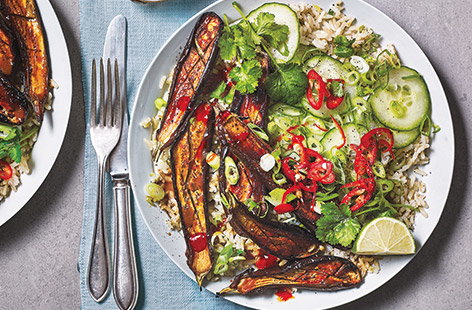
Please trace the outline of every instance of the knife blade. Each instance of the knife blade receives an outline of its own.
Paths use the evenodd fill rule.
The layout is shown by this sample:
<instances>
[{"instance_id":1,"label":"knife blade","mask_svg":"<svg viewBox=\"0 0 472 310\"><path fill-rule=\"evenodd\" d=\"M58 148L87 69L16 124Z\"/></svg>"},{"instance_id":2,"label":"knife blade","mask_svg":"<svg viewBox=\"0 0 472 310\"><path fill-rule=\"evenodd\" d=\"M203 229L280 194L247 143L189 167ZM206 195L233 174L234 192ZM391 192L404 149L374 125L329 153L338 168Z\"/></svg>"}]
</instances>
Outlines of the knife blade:
<instances>
[{"instance_id":1,"label":"knife blade","mask_svg":"<svg viewBox=\"0 0 472 310\"><path fill-rule=\"evenodd\" d=\"M128 174L127 152L128 115L126 83L126 61L127 31L127 21L125 17L121 15L118 15L110 22L107 33L106 40L104 46L103 55L104 59L110 58L112 64L114 64L115 60L118 62L118 69L120 80L120 95L121 105L124 109L122 128L122 133L118 144L111 155L109 165L109 171L111 175L124 174ZM108 94L106 82L105 84L105 94ZM115 72L112 70L113 81Z\"/></svg>"},{"instance_id":2,"label":"knife blade","mask_svg":"<svg viewBox=\"0 0 472 310\"><path fill-rule=\"evenodd\" d=\"M113 292L115 301L120 309L133 309L136 305L139 291L137 273L136 259L134 247L131 217L130 189L129 180L127 148L128 136L128 111L126 85L126 57L127 35L127 22L125 16L119 15L112 20L109 26L103 52L103 57L118 65L119 87L119 100L124 112L120 139L110 158L109 167L109 171L113 181L114 201L114 238L113 271ZM104 93L109 94L106 88ZM112 69L113 79L115 74ZM109 92L114 94L117 92Z\"/></svg>"}]
</instances>

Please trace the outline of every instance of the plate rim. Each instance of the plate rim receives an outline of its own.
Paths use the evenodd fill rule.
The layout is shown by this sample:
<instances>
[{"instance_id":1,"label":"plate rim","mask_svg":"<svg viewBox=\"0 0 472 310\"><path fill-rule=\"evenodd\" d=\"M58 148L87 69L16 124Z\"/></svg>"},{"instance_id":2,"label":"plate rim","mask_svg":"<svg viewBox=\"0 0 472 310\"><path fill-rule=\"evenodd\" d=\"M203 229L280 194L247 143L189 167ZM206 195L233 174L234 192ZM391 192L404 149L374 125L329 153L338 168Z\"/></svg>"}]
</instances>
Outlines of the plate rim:
<instances>
[{"instance_id":1,"label":"plate rim","mask_svg":"<svg viewBox=\"0 0 472 310\"><path fill-rule=\"evenodd\" d=\"M44 173L37 177L36 185L31 189L22 192L24 175L22 173L20 177L22 181L18 187L16 194L20 193L24 195L23 202L17 205L6 205L9 198L16 193L11 193L0 202L0 227L8 222L12 218L25 206L29 203L32 198L40 188L51 171L58 157L59 153L62 148L70 119L70 115L72 106L72 94L73 90L72 81L72 72L69 49L65 38L63 29L55 10L49 0L35 0L42 20L43 28L46 33L48 51L51 49L50 38L53 34L48 32L59 28L59 32L54 33L55 41L62 48L64 52L66 63L62 65L65 74L68 78L60 83L59 87L70 91L64 93L61 103L67 105L67 109L62 116L67 116L62 119L62 125L59 129L60 131L56 146L49 155L54 155L45 164L47 167ZM39 130L38 139L33 147L31 157L29 161L35 160L33 152L38 142L48 138L41 133L45 131ZM51 80L54 76L54 72L52 72L52 64L54 62L49 51L49 59L51 71ZM57 102L57 98L53 97L53 103L50 117L54 118L54 102ZM38 161L34 161L36 166Z\"/></svg>"},{"instance_id":2,"label":"plate rim","mask_svg":"<svg viewBox=\"0 0 472 310\"><path fill-rule=\"evenodd\" d=\"M442 207L437 219L426 239L413 256L409 256L409 260L392 275L382 281L382 283L369 290L357 295L348 301L335 302L329 307L336 307L351 303L361 298L366 296L379 289L389 282L400 273L406 266L410 264L429 240L436 229L444 213L452 184L455 165L455 153L456 149L454 124L448 99L442 82L429 58L419 45L408 32L393 19L373 5L362 0L357 1L367 6L384 19L391 21L395 26L399 28L403 35L410 39L413 43L415 47L419 49L427 64L432 69L433 77L439 82L440 90L440 94L444 97L444 102L447 106L447 116L451 125L451 130L448 134L452 148L451 153L452 162L447 177L447 191L440 204ZM199 11L188 19L172 33L149 63L142 77L134 99L130 121L130 129L128 135L128 141L133 140L131 127L135 124L139 125L140 121L136 119L136 109L140 95L144 88L146 79L160 55L161 55L178 33L189 24L195 21L201 14L210 10L226 0L218 0ZM181 268L174 258L163 245L156 233L151 227L148 219L145 215L143 208L149 206L141 206L140 199L135 199L141 215L149 231L155 240L173 263L185 274L195 281L186 271ZM229 296L222 296L224 298L236 304L248 307L255 308L247 299L241 302L240 300L236 301ZM134 173L130 166L130 181L133 189L137 186L134 180ZM260 4L271 2L279 2L276 0L265 0ZM131 142L128 145L128 151L131 155ZM289 308L294 305L288 304L282 308ZM305 4L308 0L300 0L300 3ZM204 288L214 294L211 290L204 286ZM285 3L287 0L278 0Z\"/></svg>"}]
</instances>

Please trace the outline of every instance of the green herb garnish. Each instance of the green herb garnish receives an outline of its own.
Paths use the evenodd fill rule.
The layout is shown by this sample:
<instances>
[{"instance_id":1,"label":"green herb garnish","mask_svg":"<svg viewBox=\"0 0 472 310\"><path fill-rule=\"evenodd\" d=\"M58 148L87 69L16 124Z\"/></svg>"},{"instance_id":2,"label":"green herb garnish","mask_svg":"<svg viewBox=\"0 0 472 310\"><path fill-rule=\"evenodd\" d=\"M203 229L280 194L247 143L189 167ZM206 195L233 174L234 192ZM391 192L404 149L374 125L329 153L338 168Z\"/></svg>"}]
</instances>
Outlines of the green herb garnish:
<instances>
[{"instance_id":1,"label":"green herb garnish","mask_svg":"<svg viewBox=\"0 0 472 310\"><path fill-rule=\"evenodd\" d=\"M244 61L240 66L235 67L230 71L229 76L236 83L235 87L241 94L253 93L256 89L258 85L259 80L262 75L262 70L260 62L256 58L248 61Z\"/></svg>"},{"instance_id":2,"label":"green herb garnish","mask_svg":"<svg viewBox=\"0 0 472 310\"><path fill-rule=\"evenodd\" d=\"M358 219L353 217L348 205L342 205L339 207L333 203L325 203L321 205L321 212L323 216L316 222L317 227L316 236L319 240L333 244L339 244L343 246L349 246L355 239L360 231L361 225Z\"/></svg>"},{"instance_id":3,"label":"green herb garnish","mask_svg":"<svg viewBox=\"0 0 472 310\"><path fill-rule=\"evenodd\" d=\"M347 58L353 55L354 54L354 50L351 45L355 42L355 39L350 39L352 40L347 39L347 37L343 35L339 35L335 37L334 42L336 46L334 49L334 53L338 56L340 57Z\"/></svg>"},{"instance_id":4,"label":"green herb garnish","mask_svg":"<svg viewBox=\"0 0 472 310\"><path fill-rule=\"evenodd\" d=\"M289 104L297 104L305 94L308 83L306 75L301 66L294 64L280 64L278 70L269 75L266 82L266 88L269 95L274 102L281 102Z\"/></svg>"}]
</instances>

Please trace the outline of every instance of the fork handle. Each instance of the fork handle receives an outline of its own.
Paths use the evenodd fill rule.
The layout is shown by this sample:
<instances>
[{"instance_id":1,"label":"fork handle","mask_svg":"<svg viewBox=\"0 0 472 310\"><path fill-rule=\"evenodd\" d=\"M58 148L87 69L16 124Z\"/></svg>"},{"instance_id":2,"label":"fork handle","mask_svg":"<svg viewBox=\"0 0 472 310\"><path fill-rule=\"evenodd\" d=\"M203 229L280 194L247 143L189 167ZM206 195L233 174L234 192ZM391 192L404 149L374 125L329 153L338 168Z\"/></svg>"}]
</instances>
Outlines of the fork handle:
<instances>
[{"instance_id":1,"label":"fork handle","mask_svg":"<svg viewBox=\"0 0 472 310\"><path fill-rule=\"evenodd\" d=\"M137 302L139 286L138 281L135 252L134 247L131 219L130 200L130 189L128 175L113 177L115 220L114 248L113 263L114 267L113 280L113 290L115 301L121 310L127 310L134 309Z\"/></svg>"},{"instance_id":2,"label":"fork handle","mask_svg":"<svg viewBox=\"0 0 472 310\"><path fill-rule=\"evenodd\" d=\"M110 274L108 248L104 212L105 200L104 202L105 169L107 157L98 157L98 188L96 210L96 216L95 220L91 250L88 269L88 288L91 296L96 302L100 302L104 300L108 294L110 281Z\"/></svg>"}]
</instances>

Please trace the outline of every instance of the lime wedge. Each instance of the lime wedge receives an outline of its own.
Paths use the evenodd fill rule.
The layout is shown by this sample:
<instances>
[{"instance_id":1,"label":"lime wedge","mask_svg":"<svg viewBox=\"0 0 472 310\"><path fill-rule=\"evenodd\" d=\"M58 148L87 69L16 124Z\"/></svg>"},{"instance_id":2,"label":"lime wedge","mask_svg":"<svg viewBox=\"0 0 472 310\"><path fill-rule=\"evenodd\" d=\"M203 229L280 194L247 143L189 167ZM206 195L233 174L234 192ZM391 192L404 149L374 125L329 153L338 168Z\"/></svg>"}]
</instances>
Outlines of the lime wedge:
<instances>
[{"instance_id":1,"label":"lime wedge","mask_svg":"<svg viewBox=\"0 0 472 310\"><path fill-rule=\"evenodd\" d=\"M407 226L399 220L388 217L382 217L376 219L369 223L361 230L353 248L353 252L357 254L368 255L394 255L415 254L415 245L413 237Z\"/></svg>"}]
</instances>

